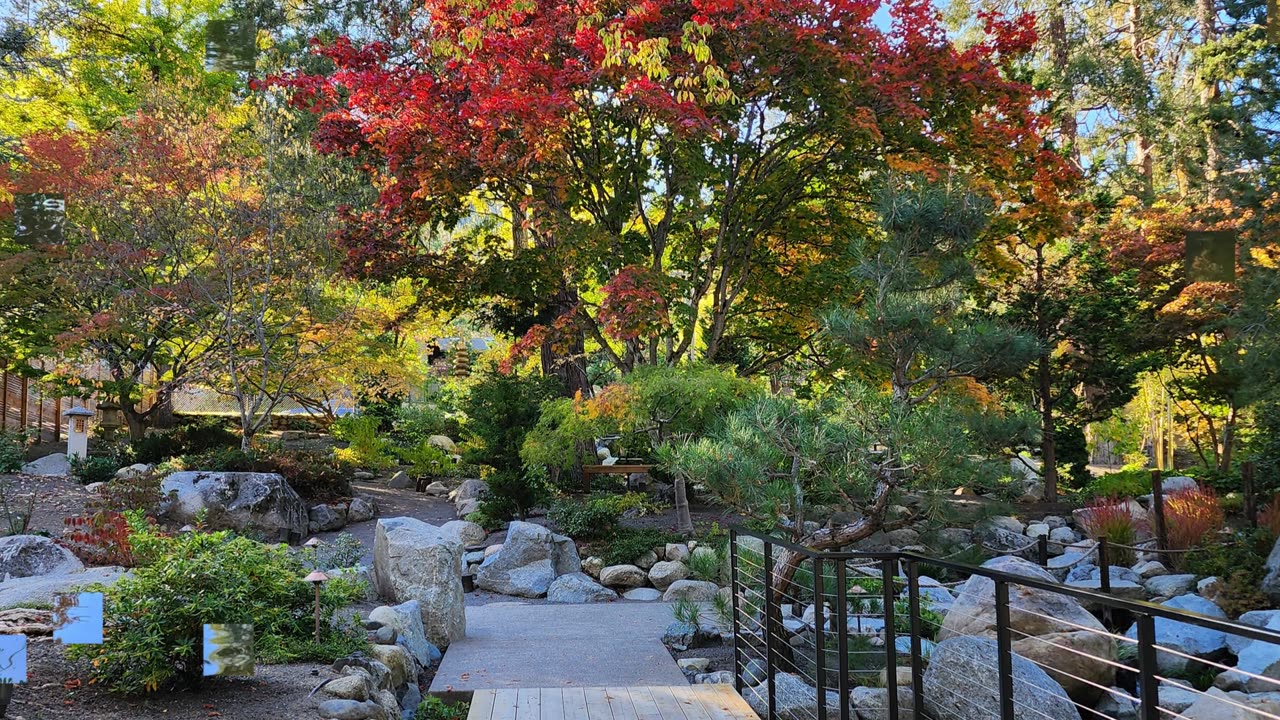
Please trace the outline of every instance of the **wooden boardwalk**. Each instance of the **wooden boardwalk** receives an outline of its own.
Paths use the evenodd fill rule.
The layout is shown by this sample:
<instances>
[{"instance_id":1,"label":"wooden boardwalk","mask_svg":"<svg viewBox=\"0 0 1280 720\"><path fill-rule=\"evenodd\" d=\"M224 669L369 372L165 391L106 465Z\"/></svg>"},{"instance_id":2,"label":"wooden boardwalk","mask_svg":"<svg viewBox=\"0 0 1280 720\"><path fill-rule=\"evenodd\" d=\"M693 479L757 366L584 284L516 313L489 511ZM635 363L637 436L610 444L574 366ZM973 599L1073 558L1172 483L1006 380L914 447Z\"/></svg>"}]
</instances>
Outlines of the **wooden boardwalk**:
<instances>
[{"instance_id":1,"label":"wooden boardwalk","mask_svg":"<svg viewBox=\"0 0 1280 720\"><path fill-rule=\"evenodd\" d=\"M729 685L685 685L680 686L632 687L484 689L474 691L467 720L760 720L744 699Z\"/></svg>"}]
</instances>

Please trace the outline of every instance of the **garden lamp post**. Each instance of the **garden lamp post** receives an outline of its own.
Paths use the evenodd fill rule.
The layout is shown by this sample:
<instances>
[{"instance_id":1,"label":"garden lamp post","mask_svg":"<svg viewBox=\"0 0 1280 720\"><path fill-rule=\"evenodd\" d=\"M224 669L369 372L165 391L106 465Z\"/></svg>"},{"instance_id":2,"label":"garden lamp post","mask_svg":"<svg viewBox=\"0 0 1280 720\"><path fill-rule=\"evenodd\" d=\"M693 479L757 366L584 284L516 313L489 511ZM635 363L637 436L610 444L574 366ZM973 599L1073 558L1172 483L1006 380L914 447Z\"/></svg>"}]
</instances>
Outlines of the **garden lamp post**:
<instances>
[{"instance_id":1,"label":"garden lamp post","mask_svg":"<svg viewBox=\"0 0 1280 720\"><path fill-rule=\"evenodd\" d=\"M317 570L309 574L304 580L313 584L315 591L315 639L318 644L320 641L320 615L321 609L320 600L321 584L330 578L321 571Z\"/></svg>"},{"instance_id":2,"label":"garden lamp post","mask_svg":"<svg viewBox=\"0 0 1280 720\"><path fill-rule=\"evenodd\" d=\"M77 458L83 459L87 456L88 438L88 420L94 416L93 412L83 407L73 407L64 412L63 416L67 418L67 456L69 460Z\"/></svg>"}]
</instances>

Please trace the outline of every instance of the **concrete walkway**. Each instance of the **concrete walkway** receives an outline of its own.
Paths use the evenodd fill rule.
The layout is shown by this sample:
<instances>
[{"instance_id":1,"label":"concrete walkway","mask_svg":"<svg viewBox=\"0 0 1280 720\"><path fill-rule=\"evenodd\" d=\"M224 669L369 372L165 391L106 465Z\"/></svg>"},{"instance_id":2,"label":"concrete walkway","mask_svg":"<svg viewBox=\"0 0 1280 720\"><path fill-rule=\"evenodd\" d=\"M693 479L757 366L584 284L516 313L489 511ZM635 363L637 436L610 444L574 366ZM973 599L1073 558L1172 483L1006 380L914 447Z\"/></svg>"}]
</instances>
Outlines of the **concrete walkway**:
<instances>
[{"instance_id":1,"label":"concrete walkway","mask_svg":"<svg viewBox=\"0 0 1280 720\"><path fill-rule=\"evenodd\" d=\"M689 683L661 641L665 629L673 620L669 603L615 602L577 605L500 603L466 608L466 637L448 647L429 692L443 695L472 692L477 689L685 685Z\"/></svg>"}]
</instances>

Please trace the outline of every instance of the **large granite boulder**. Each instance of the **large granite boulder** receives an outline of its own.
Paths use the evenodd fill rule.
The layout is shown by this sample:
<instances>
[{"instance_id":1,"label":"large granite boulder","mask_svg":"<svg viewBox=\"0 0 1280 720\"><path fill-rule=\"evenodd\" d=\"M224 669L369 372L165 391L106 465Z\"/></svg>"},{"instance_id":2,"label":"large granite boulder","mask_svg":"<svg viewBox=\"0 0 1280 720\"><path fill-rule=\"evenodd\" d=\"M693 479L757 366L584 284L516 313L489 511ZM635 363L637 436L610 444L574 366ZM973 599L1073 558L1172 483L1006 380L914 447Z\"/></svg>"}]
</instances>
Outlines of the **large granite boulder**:
<instances>
[{"instance_id":1,"label":"large granite boulder","mask_svg":"<svg viewBox=\"0 0 1280 720\"><path fill-rule=\"evenodd\" d=\"M444 647L465 635L464 598L461 577L462 546L454 535L442 532L440 528L413 518L399 517L378 519L375 530L373 578L381 597L400 602L415 600L419 601L423 626L428 639L437 646Z\"/></svg>"},{"instance_id":2,"label":"large granite boulder","mask_svg":"<svg viewBox=\"0 0 1280 720\"><path fill-rule=\"evenodd\" d=\"M1201 670L1209 668L1183 655L1214 661L1221 659L1228 651L1227 635L1221 631L1158 616L1154 621L1157 644L1175 652L1157 651L1157 664L1163 676L1183 676L1189 670ZM1214 602L1193 594L1185 594L1160 603L1165 606L1226 620L1226 615ZM1126 633L1126 637L1137 639L1136 623Z\"/></svg>"},{"instance_id":3,"label":"large granite boulder","mask_svg":"<svg viewBox=\"0 0 1280 720\"><path fill-rule=\"evenodd\" d=\"M1014 651L1031 661L1059 672L1049 672L1073 698L1091 704L1096 701L1100 686L1109 687L1114 681L1115 644L1097 618L1069 596L1013 583L1009 585L1010 623L1014 639ZM995 584L992 579L974 574L956 593L957 598L946 615L938 636L939 641L962 636L996 638ZM1003 556L988 560L982 567L1054 584L1059 583L1052 574L1035 564L1017 557Z\"/></svg>"},{"instance_id":4,"label":"large granite boulder","mask_svg":"<svg viewBox=\"0 0 1280 720\"><path fill-rule=\"evenodd\" d=\"M1252 693L1280 691L1280 644L1258 640L1248 640L1239 636L1228 635L1228 645L1232 652L1238 655L1235 670L1224 671L1215 678L1215 686L1225 690L1239 690ZM1260 611L1272 613L1261 627L1274 632L1280 632L1280 615L1273 611ZM1254 619L1259 618L1258 611L1252 611ZM1239 621L1249 624L1243 615Z\"/></svg>"},{"instance_id":5,"label":"large granite boulder","mask_svg":"<svg viewBox=\"0 0 1280 720\"><path fill-rule=\"evenodd\" d=\"M924 709L933 720L997 720L1001 717L998 649L995 641L976 637L953 637L939 643L933 650L924 678ZM1032 661L1015 653L1012 657L1013 695L1016 720L1080 720L1080 714L1064 689Z\"/></svg>"},{"instance_id":6,"label":"large granite boulder","mask_svg":"<svg viewBox=\"0 0 1280 720\"><path fill-rule=\"evenodd\" d=\"M14 535L0 538L0 581L5 581L15 578L22 578L83 572L85 568L78 558L68 550L47 537L35 535Z\"/></svg>"},{"instance_id":7,"label":"large granite boulder","mask_svg":"<svg viewBox=\"0 0 1280 720\"><path fill-rule=\"evenodd\" d=\"M302 540L308 531L309 518L308 509L302 499L280 474L273 473L188 471L170 474L162 481L161 490L166 496L160 507L161 515L178 523L191 523L202 510L205 514L205 525L214 528L227 528L269 540L295 542Z\"/></svg>"},{"instance_id":8,"label":"large granite boulder","mask_svg":"<svg viewBox=\"0 0 1280 720\"><path fill-rule=\"evenodd\" d=\"M337 505L320 504L312 507L308 512L309 518L308 531L312 533L332 531L344 527L347 521L347 510L345 506Z\"/></svg>"},{"instance_id":9,"label":"large granite boulder","mask_svg":"<svg viewBox=\"0 0 1280 720\"><path fill-rule=\"evenodd\" d=\"M501 550L487 557L476 574L476 585L482 589L501 594L534 598L546 595L552 582L561 575L581 572L581 562L574 542L568 537L555 534L546 528L532 523L512 521Z\"/></svg>"},{"instance_id":10,"label":"large granite boulder","mask_svg":"<svg viewBox=\"0 0 1280 720\"><path fill-rule=\"evenodd\" d=\"M456 511L459 517L465 517L478 508L479 504L488 494L488 485L483 480L472 478L464 481L448 495L449 499L454 502Z\"/></svg>"},{"instance_id":11,"label":"large granite boulder","mask_svg":"<svg viewBox=\"0 0 1280 720\"><path fill-rule=\"evenodd\" d=\"M1246 694L1242 692L1225 692L1218 688L1209 688L1198 700L1183 711L1180 717L1189 720L1256 720L1263 718L1280 716L1280 696L1273 692L1254 694Z\"/></svg>"},{"instance_id":12,"label":"large granite boulder","mask_svg":"<svg viewBox=\"0 0 1280 720\"><path fill-rule=\"evenodd\" d=\"M443 533L454 535L464 547L474 546L483 544L488 537L488 533L483 527L476 523L463 520L452 520L440 526Z\"/></svg>"}]
</instances>

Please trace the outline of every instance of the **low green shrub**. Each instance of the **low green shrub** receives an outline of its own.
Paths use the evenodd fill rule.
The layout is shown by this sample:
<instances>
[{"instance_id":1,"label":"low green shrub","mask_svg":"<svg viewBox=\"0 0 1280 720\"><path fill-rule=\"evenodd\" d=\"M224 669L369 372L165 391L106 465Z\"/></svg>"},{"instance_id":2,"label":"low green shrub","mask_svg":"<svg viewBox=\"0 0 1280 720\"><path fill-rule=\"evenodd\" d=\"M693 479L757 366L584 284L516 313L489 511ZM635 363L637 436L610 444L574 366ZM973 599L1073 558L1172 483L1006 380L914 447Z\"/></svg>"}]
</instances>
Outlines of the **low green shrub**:
<instances>
[{"instance_id":1,"label":"low green shrub","mask_svg":"<svg viewBox=\"0 0 1280 720\"><path fill-rule=\"evenodd\" d=\"M488 486L488 497L480 504L486 513L501 520L526 517L530 510L546 501L550 494L545 476L538 472L531 472L499 470L485 478Z\"/></svg>"},{"instance_id":2,"label":"low green shrub","mask_svg":"<svg viewBox=\"0 0 1280 720\"><path fill-rule=\"evenodd\" d=\"M433 435L441 435L457 440L461 435L461 424L456 413L450 412L438 402L404 404L395 411L392 430L390 434L391 440L401 447L413 447L425 442Z\"/></svg>"},{"instance_id":3,"label":"low green shrub","mask_svg":"<svg viewBox=\"0 0 1280 720\"><path fill-rule=\"evenodd\" d=\"M1275 542L1276 535L1266 527L1238 531L1225 541L1205 544L1182 556L1180 563L1182 571L1202 576L1217 576L1221 582L1215 602L1233 617L1245 611L1269 607L1266 597L1257 592L1266 573L1266 560Z\"/></svg>"},{"instance_id":4,"label":"low green shrub","mask_svg":"<svg viewBox=\"0 0 1280 720\"><path fill-rule=\"evenodd\" d=\"M173 457L201 454L215 449L239 447L240 437L215 417L193 421L174 429L154 431L130 442L128 449L128 457L133 462L156 464Z\"/></svg>"},{"instance_id":5,"label":"low green shrub","mask_svg":"<svg viewBox=\"0 0 1280 720\"><path fill-rule=\"evenodd\" d=\"M396 462L392 454L393 448L389 440L381 434L382 418L374 415L349 415L338 419L334 424L333 431L335 438L347 442L347 447L338 449L334 452L340 460L355 466L372 470L384 469L395 466Z\"/></svg>"},{"instance_id":6,"label":"low green shrub","mask_svg":"<svg viewBox=\"0 0 1280 720\"><path fill-rule=\"evenodd\" d=\"M0 429L0 472L9 473L19 471L25 463L25 453L27 442L27 438L24 434Z\"/></svg>"},{"instance_id":7,"label":"low green shrub","mask_svg":"<svg viewBox=\"0 0 1280 720\"><path fill-rule=\"evenodd\" d=\"M678 541L680 536L671 532L654 528L635 528L619 525L608 537L601 541L599 551L595 553L603 559L606 565L624 564L630 563L655 547Z\"/></svg>"},{"instance_id":8,"label":"low green shrub","mask_svg":"<svg viewBox=\"0 0 1280 720\"><path fill-rule=\"evenodd\" d=\"M448 703L435 696L427 696L418 706L415 711L414 720L466 720L469 710L470 704L465 702L453 703Z\"/></svg>"},{"instance_id":9,"label":"low green shrub","mask_svg":"<svg viewBox=\"0 0 1280 720\"><path fill-rule=\"evenodd\" d=\"M212 449L197 455L184 456L180 463L185 469L227 472L267 472L280 474L301 495L309 499L325 499L349 496L351 492L350 481L354 468L332 454L321 452L289 451L270 449L245 451L237 447Z\"/></svg>"},{"instance_id":10,"label":"low green shrub","mask_svg":"<svg viewBox=\"0 0 1280 720\"><path fill-rule=\"evenodd\" d=\"M691 554L687 561L688 567L692 576L699 580L721 583L723 571L726 565L723 551L719 548L702 545L699 545L696 551ZM710 547L712 552L700 552L704 547Z\"/></svg>"},{"instance_id":11,"label":"low green shrub","mask_svg":"<svg viewBox=\"0 0 1280 720\"><path fill-rule=\"evenodd\" d=\"M1126 467L1119 471L1098 476L1084 489L1087 496L1108 498L1115 497L1131 497L1144 495L1152 492L1151 470L1144 467Z\"/></svg>"},{"instance_id":12,"label":"low green shrub","mask_svg":"<svg viewBox=\"0 0 1280 720\"><path fill-rule=\"evenodd\" d=\"M163 535L147 525L140 513L129 512L130 543L139 566L112 587L92 586L91 590L104 592L104 644L68 646L67 657L92 661L90 679L116 693L132 694L199 685L202 678L203 625L207 623L253 624L256 650L262 659L331 660L335 644L344 648L358 644L353 628L322 625L322 643L312 641L314 589L303 580L307 568L282 545L266 545L226 532ZM327 617L364 594L360 583L339 576L321 586L322 615Z\"/></svg>"},{"instance_id":13,"label":"low green shrub","mask_svg":"<svg viewBox=\"0 0 1280 720\"><path fill-rule=\"evenodd\" d=\"M99 482L106 482L112 480L120 465L116 459L109 457L91 456L87 457L73 456L70 460L70 466L71 476L82 485L86 485Z\"/></svg>"},{"instance_id":14,"label":"low green shrub","mask_svg":"<svg viewBox=\"0 0 1280 720\"><path fill-rule=\"evenodd\" d=\"M414 478L437 477L457 477L458 465L450 455L440 448L433 445L428 441L424 440L411 447L396 448L395 453L403 463L407 463L410 467L409 474Z\"/></svg>"},{"instance_id":15,"label":"low green shrub","mask_svg":"<svg viewBox=\"0 0 1280 720\"><path fill-rule=\"evenodd\" d=\"M324 543L314 548L303 547L300 552L300 557L304 565L312 569L326 570L336 568L348 568L356 566L364 555L364 547L361 541L350 532L341 532L332 541Z\"/></svg>"},{"instance_id":16,"label":"low green shrub","mask_svg":"<svg viewBox=\"0 0 1280 720\"><path fill-rule=\"evenodd\" d=\"M629 492L620 494L594 494L585 500L563 499L554 502L547 517L561 532L574 538L589 539L604 537L610 534L624 515L630 512L641 516L650 510L650 501L643 493Z\"/></svg>"}]
</instances>

